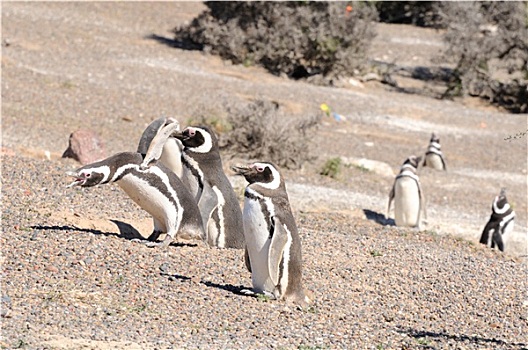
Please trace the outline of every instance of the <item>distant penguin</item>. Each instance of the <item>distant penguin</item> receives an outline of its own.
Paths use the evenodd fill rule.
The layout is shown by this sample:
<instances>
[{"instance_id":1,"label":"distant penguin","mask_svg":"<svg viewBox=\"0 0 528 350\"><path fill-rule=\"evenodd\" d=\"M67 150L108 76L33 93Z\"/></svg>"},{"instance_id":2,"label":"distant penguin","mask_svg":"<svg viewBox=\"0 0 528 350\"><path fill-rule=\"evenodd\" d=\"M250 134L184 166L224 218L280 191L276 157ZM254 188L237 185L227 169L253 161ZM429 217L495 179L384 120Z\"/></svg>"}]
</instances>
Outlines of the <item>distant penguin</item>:
<instances>
[{"instance_id":1,"label":"distant penguin","mask_svg":"<svg viewBox=\"0 0 528 350\"><path fill-rule=\"evenodd\" d=\"M201 213L206 233L206 240L210 246L222 248L244 248L244 238L241 208L232 186L224 172L217 141L215 134L206 126L188 127L181 131L167 131L171 136L180 140L184 146L182 156L182 180L195 198ZM150 148L145 157L144 164L149 162L151 158ZM153 150L160 148L155 146L156 142L152 142L151 146ZM160 135L159 142L163 142L164 137ZM167 134L163 129L158 135ZM171 128L169 123L165 128Z\"/></svg>"},{"instance_id":2,"label":"distant penguin","mask_svg":"<svg viewBox=\"0 0 528 350\"><path fill-rule=\"evenodd\" d=\"M125 191L130 198L153 217L154 225L154 230L148 238L149 242L145 242L149 246L168 246L176 238L205 240L205 235L201 215L194 199L178 177L170 170L161 163L155 163L144 169L140 168L144 157L140 153L132 152L122 152L100 161L87 165L67 174L76 178L68 187L77 186L86 187L115 182ZM155 242L161 233L167 233L166 238L160 243Z\"/></svg>"},{"instance_id":3,"label":"distant penguin","mask_svg":"<svg viewBox=\"0 0 528 350\"><path fill-rule=\"evenodd\" d=\"M494 198L492 205L492 213L483 231L479 242L493 248L496 246L500 251L504 251L504 247L503 236L508 236L514 227L515 212L512 209L508 202L505 194L506 190L502 188L499 195Z\"/></svg>"},{"instance_id":4,"label":"distant penguin","mask_svg":"<svg viewBox=\"0 0 528 350\"><path fill-rule=\"evenodd\" d=\"M161 131L166 126L170 124L174 125L174 130L179 130L180 126L178 121L172 118L161 117L150 123L144 131L141 137L138 145L137 152L145 156L151 146L156 145L159 149L151 149L150 153L152 158L148 161L159 160L160 161L177 175L181 178L182 174L181 154L182 152L183 146L178 139L169 137L171 135L162 135Z\"/></svg>"},{"instance_id":5,"label":"distant penguin","mask_svg":"<svg viewBox=\"0 0 528 350\"><path fill-rule=\"evenodd\" d=\"M417 173L417 168L421 158L413 155L406 159L401 167L400 172L396 177L392 188L389 195L389 199L387 211L387 217L388 219L392 201L394 200L394 213L396 226L404 226L421 228L422 212L426 218L426 213L424 200L420 182Z\"/></svg>"},{"instance_id":6,"label":"distant penguin","mask_svg":"<svg viewBox=\"0 0 528 350\"><path fill-rule=\"evenodd\" d=\"M432 133L429 145L424 158L423 166L430 167L437 170L446 170L446 166L444 157L442 152L439 138L433 133Z\"/></svg>"},{"instance_id":7,"label":"distant penguin","mask_svg":"<svg viewBox=\"0 0 528 350\"><path fill-rule=\"evenodd\" d=\"M301 243L294 218L291 209L284 181L276 166L271 163L262 162L244 166L236 166L231 168L239 175L243 175L249 183L245 190L245 198L243 214L244 230L246 238L246 246L245 259L247 268L252 274L252 281L253 289L250 293L259 293L272 296L278 299L295 302L301 306L305 306L311 302L302 285L302 264Z\"/></svg>"}]
</instances>

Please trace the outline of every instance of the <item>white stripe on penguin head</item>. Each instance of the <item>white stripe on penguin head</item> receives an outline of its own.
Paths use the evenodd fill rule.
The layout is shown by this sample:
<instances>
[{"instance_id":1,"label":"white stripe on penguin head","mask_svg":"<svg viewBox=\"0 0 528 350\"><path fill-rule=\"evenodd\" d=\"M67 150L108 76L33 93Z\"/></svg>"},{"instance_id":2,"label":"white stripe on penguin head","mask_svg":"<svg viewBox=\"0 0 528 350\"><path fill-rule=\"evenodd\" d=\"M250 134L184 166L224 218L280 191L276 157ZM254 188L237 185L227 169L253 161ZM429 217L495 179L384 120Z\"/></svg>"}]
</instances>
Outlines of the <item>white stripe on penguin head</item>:
<instances>
[{"instance_id":1,"label":"white stripe on penguin head","mask_svg":"<svg viewBox=\"0 0 528 350\"><path fill-rule=\"evenodd\" d=\"M197 147L190 147L189 149L194 152L199 153L207 153L212 149L213 145L212 137L211 134L204 129L195 127L189 127L186 129L192 132L199 132L203 135L204 139L204 143L201 145Z\"/></svg>"},{"instance_id":2,"label":"white stripe on penguin head","mask_svg":"<svg viewBox=\"0 0 528 350\"><path fill-rule=\"evenodd\" d=\"M98 173L102 173L104 177L103 178L99 183L101 184L106 183L110 175L111 169L110 171L110 167L106 165L104 165L97 167L93 168L89 168L81 170L81 174L82 172L86 173L90 173L90 174L94 172Z\"/></svg>"},{"instance_id":3,"label":"white stripe on penguin head","mask_svg":"<svg viewBox=\"0 0 528 350\"><path fill-rule=\"evenodd\" d=\"M271 182L265 183L259 183L259 185L265 188L273 190L279 188L281 181L281 177L279 173L275 167L268 163L255 163L254 162L253 167L268 168L271 170L273 179Z\"/></svg>"}]
</instances>

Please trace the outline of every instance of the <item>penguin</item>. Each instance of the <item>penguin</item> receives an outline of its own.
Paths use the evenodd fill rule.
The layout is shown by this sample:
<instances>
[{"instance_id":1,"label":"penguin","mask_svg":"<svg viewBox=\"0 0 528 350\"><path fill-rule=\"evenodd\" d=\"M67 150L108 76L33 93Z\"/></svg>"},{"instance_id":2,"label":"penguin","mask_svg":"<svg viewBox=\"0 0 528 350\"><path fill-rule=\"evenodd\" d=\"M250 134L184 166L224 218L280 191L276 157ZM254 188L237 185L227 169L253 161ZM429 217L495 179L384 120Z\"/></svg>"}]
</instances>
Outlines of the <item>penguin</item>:
<instances>
[{"instance_id":1,"label":"penguin","mask_svg":"<svg viewBox=\"0 0 528 350\"><path fill-rule=\"evenodd\" d=\"M284 180L276 166L268 162L258 162L249 165L235 166L231 168L236 174L244 176L248 184L245 190L243 216L244 230L246 239L245 258L246 266L251 273L253 290L243 290L247 294L263 294L277 299L295 303L303 308L312 302L302 284L302 261L301 244L295 220L292 213Z\"/></svg>"},{"instance_id":2,"label":"penguin","mask_svg":"<svg viewBox=\"0 0 528 350\"><path fill-rule=\"evenodd\" d=\"M205 234L201 216L195 200L178 177L169 169L160 162L153 163L145 169L141 168L143 157L139 152L122 152L100 161L89 164L67 174L76 178L68 187L78 186L89 187L107 183L116 182L120 187L132 200L153 217L154 229L145 244L151 247L158 246L166 247L176 238L205 240ZM155 242L162 233L167 233L166 238L160 242Z\"/></svg>"},{"instance_id":3,"label":"penguin","mask_svg":"<svg viewBox=\"0 0 528 350\"><path fill-rule=\"evenodd\" d=\"M417 168L422 158L412 155L403 162L399 173L396 177L392 188L390 192L386 217L388 218L392 202L394 199L394 213L396 226L404 226L421 228L421 216L422 212L426 218L425 204L420 182L417 173Z\"/></svg>"},{"instance_id":4,"label":"penguin","mask_svg":"<svg viewBox=\"0 0 528 350\"><path fill-rule=\"evenodd\" d=\"M229 180L224 172L216 135L206 126L189 126L182 131L172 130L169 123L158 133L159 137L151 143L142 165L147 167L151 158L155 158L152 154L159 150L157 143L163 144L166 134L181 141L183 148L181 159L182 165L182 180L196 200L202 216L206 234L206 240L209 245L220 248L233 248L242 249L244 245L244 237L242 219L242 212L235 193Z\"/></svg>"},{"instance_id":5,"label":"penguin","mask_svg":"<svg viewBox=\"0 0 528 350\"><path fill-rule=\"evenodd\" d=\"M423 164L424 168L426 166L438 170L442 170L446 171L446 165L444 157L442 152L439 138L437 137L435 133L432 133L429 145L424 157Z\"/></svg>"},{"instance_id":6,"label":"penguin","mask_svg":"<svg viewBox=\"0 0 528 350\"><path fill-rule=\"evenodd\" d=\"M160 135L161 130L167 125L172 124L175 128L175 130L179 130L180 126L178 121L172 118L161 117L151 122L143 132L138 145L137 152L145 156L154 140L154 144L159 145L160 149L152 150L150 154L151 158L147 162L149 163L154 160L158 160L180 177L182 177L182 172L181 155L183 147L179 139L167 137L170 135ZM162 138L162 140L155 139L155 137Z\"/></svg>"},{"instance_id":7,"label":"penguin","mask_svg":"<svg viewBox=\"0 0 528 350\"><path fill-rule=\"evenodd\" d=\"M494 249L496 245L500 251L504 251L504 247L503 236L507 237L514 228L515 213L508 202L506 196L506 189L502 188L498 196L495 197L492 204L492 213L483 231L479 242Z\"/></svg>"}]
</instances>

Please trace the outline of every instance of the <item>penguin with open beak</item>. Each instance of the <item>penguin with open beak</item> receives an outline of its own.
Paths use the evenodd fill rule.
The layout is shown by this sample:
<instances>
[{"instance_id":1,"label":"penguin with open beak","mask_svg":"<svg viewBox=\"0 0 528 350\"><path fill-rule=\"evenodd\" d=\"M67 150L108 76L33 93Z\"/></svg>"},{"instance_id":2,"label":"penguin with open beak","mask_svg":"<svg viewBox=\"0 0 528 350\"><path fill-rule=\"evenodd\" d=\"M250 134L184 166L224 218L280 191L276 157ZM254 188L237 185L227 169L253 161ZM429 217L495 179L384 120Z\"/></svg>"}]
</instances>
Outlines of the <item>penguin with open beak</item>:
<instances>
[{"instance_id":1,"label":"penguin with open beak","mask_svg":"<svg viewBox=\"0 0 528 350\"><path fill-rule=\"evenodd\" d=\"M142 168L143 156L138 152L122 152L114 155L103 160L86 165L68 174L76 179L68 186L92 187L97 185L115 182L130 198L153 217L154 225L154 230L145 243L149 246L167 246L176 238L205 240L205 235L201 215L194 199L177 175L160 162L153 162L148 167ZM155 242L162 233L167 233L166 238L161 242Z\"/></svg>"},{"instance_id":2,"label":"penguin with open beak","mask_svg":"<svg viewBox=\"0 0 528 350\"><path fill-rule=\"evenodd\" d=\"M302 284L302 263L301 242L294 217L292 213L284 181L278 169L274 164L267 162L258 162L253 164L231 167L234 172L245 177L248 182L244 196L243 222L246 241L245 261L248 269L251 273L253 289L246 294L264 294L275 298L293 302L303 307L308 305L311 301Z\"/></svg>"}]
</instances>

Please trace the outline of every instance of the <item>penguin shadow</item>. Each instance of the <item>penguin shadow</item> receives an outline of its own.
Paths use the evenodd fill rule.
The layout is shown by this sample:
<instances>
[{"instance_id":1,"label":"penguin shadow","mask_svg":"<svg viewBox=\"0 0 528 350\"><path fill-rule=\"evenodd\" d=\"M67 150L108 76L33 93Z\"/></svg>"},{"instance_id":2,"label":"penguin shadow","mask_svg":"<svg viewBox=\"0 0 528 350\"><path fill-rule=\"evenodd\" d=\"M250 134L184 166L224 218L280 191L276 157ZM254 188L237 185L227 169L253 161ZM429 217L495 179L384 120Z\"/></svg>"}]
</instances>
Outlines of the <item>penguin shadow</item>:
<instances>
[{"instance_id":1,"label":"penguin shadow","mask_svg":"<svg viewBox=\"0 0 528 350\"><path fill-rule=\"evenodd\" d=\"M363 209L363 211L367 219L375 222L383 226L394 226L396 225L394 219L390 218L388 218L383 214L367 209Z\"/></svg>"},{"instance_id":2,"label":"penguin shadow","mask_svg":"<svg viewBox=\"0 0 528 350\"><path fill-rule=\"evenodd\" d=\"M486 349L490 344L493 348L497 348L498 346L510 348L514 348L522 350L528 350L528 343L510 343L499 339L493 338L488 338L470 335L458 335L441 332L418 330L411 328L406 329L398 326L396 332L408 335L410 337L417 339L429 338L438 339L449 340L453 340L457 342L469 342L473 344L485 345Z\"/></svg>"},{"instance_id":3,"label":"penguin shadow","mask_svg":"<svg viewBox=\"0 0 528 350\"><path fill-rule=\"evenodd\" d=\"M32 229L42 231L73 231L90 233L100 235L107 235L105 236L117 235L116 233L110 232L104 232L100 230L92 229L79 228L79 227L63 225L64 226L53 225L49 226L41 225L34 225L29 227Z\"/></svg>"},{"instance_id":4,"label":"penguin shadow","mask_svg":"<svg viewBox=\"0 0 528 350\"><path fill-rule=\"evenodd\" d=\"M247 296L246 294L241 291L246 290L247 290L247 288L243 286L235 286L231 284L220 284L208 281L201 281L200 283L204 284L205 286L219 289L227 291L237 295Z\"/></svg>"},{"instance_id":5,"label":"penguin shadow","mask_svg":"<svg viewBox=\"0 0 528 350\"><path fill-rule=\"evenodd\" d=\"M143 38L156 41L161 44L166 45L170 47L177 48L190 51L200 51L203 49L203 45L196 44L191 42L181 41L162 36L152 33Z\"/></svg>"},{"instance_id":6,"label":"penguin shadow","mask_svg":"<svg viewBox=\"0 0 528 350\"><path fill-rule=\"evenodd\" d=\"M118 220L109 220L117 226L120 233L115 235L121 238L128 240L145 240L145 237L140 234L139 231L129 224ZM187 243L174 241L170 243L170 246L181 247L196 247L199 245L195 243Z\"/></svg>"},{"instance_id":7,"label":"penguin shadow","mask_svg":"<svg viewBox=\"0 0 528 350\"><path fill-rule=\"evenodd\" d=\"M242 286L235 286L231 284L220 284L208 281L200 281L199 283L204 285L207 287L215 288L227 291L237 295L248 296L241 291L248 289ZM173 274L162 271L159 275L167 277L171 281L177 281L175 280L184 281L192 281L192 278L190 277L178 274Z\"/></svg>"},{"instance_id":8,"label":"penguin shadow","mask_svg":"<svg viewBox=\"0 0 528 350\"><path fill-rule=\"evenodd\" d=\"M133 240L137 239L144 240L145 238L131 225L127 223L117 220L109 220L112 222L118 227L119 233L102 231L97 229L92 229L82 228L74 226L65 225L61 226L57 225L46 226L42 225L38 225L30 226L31 229L39 231L74 231L79 232L90 233L95 235L114 236L128 240ZM195 247L199 245L195 243L171 242L170 246L183 247Z\"/></svg>"},{"instance_id":9,"label":"penguin shadow","mask_svg":"<svg viewBox=\"0 0 528 350\"><path fill-rule=\"evenodd\" d=\"M114 236L124 238L128 240L132 240L138 238L143 238L139 232L129 224L116 220L109 220L118 226L120 233L103 231L96 229L81 228L76 226L65 225L61 226L56 225L48 226L44 226L40 225L30 226L32 229L39 230L62 231L74 231L79 232L90 233L95 235Z\"/></svg>"}]
</instances>

